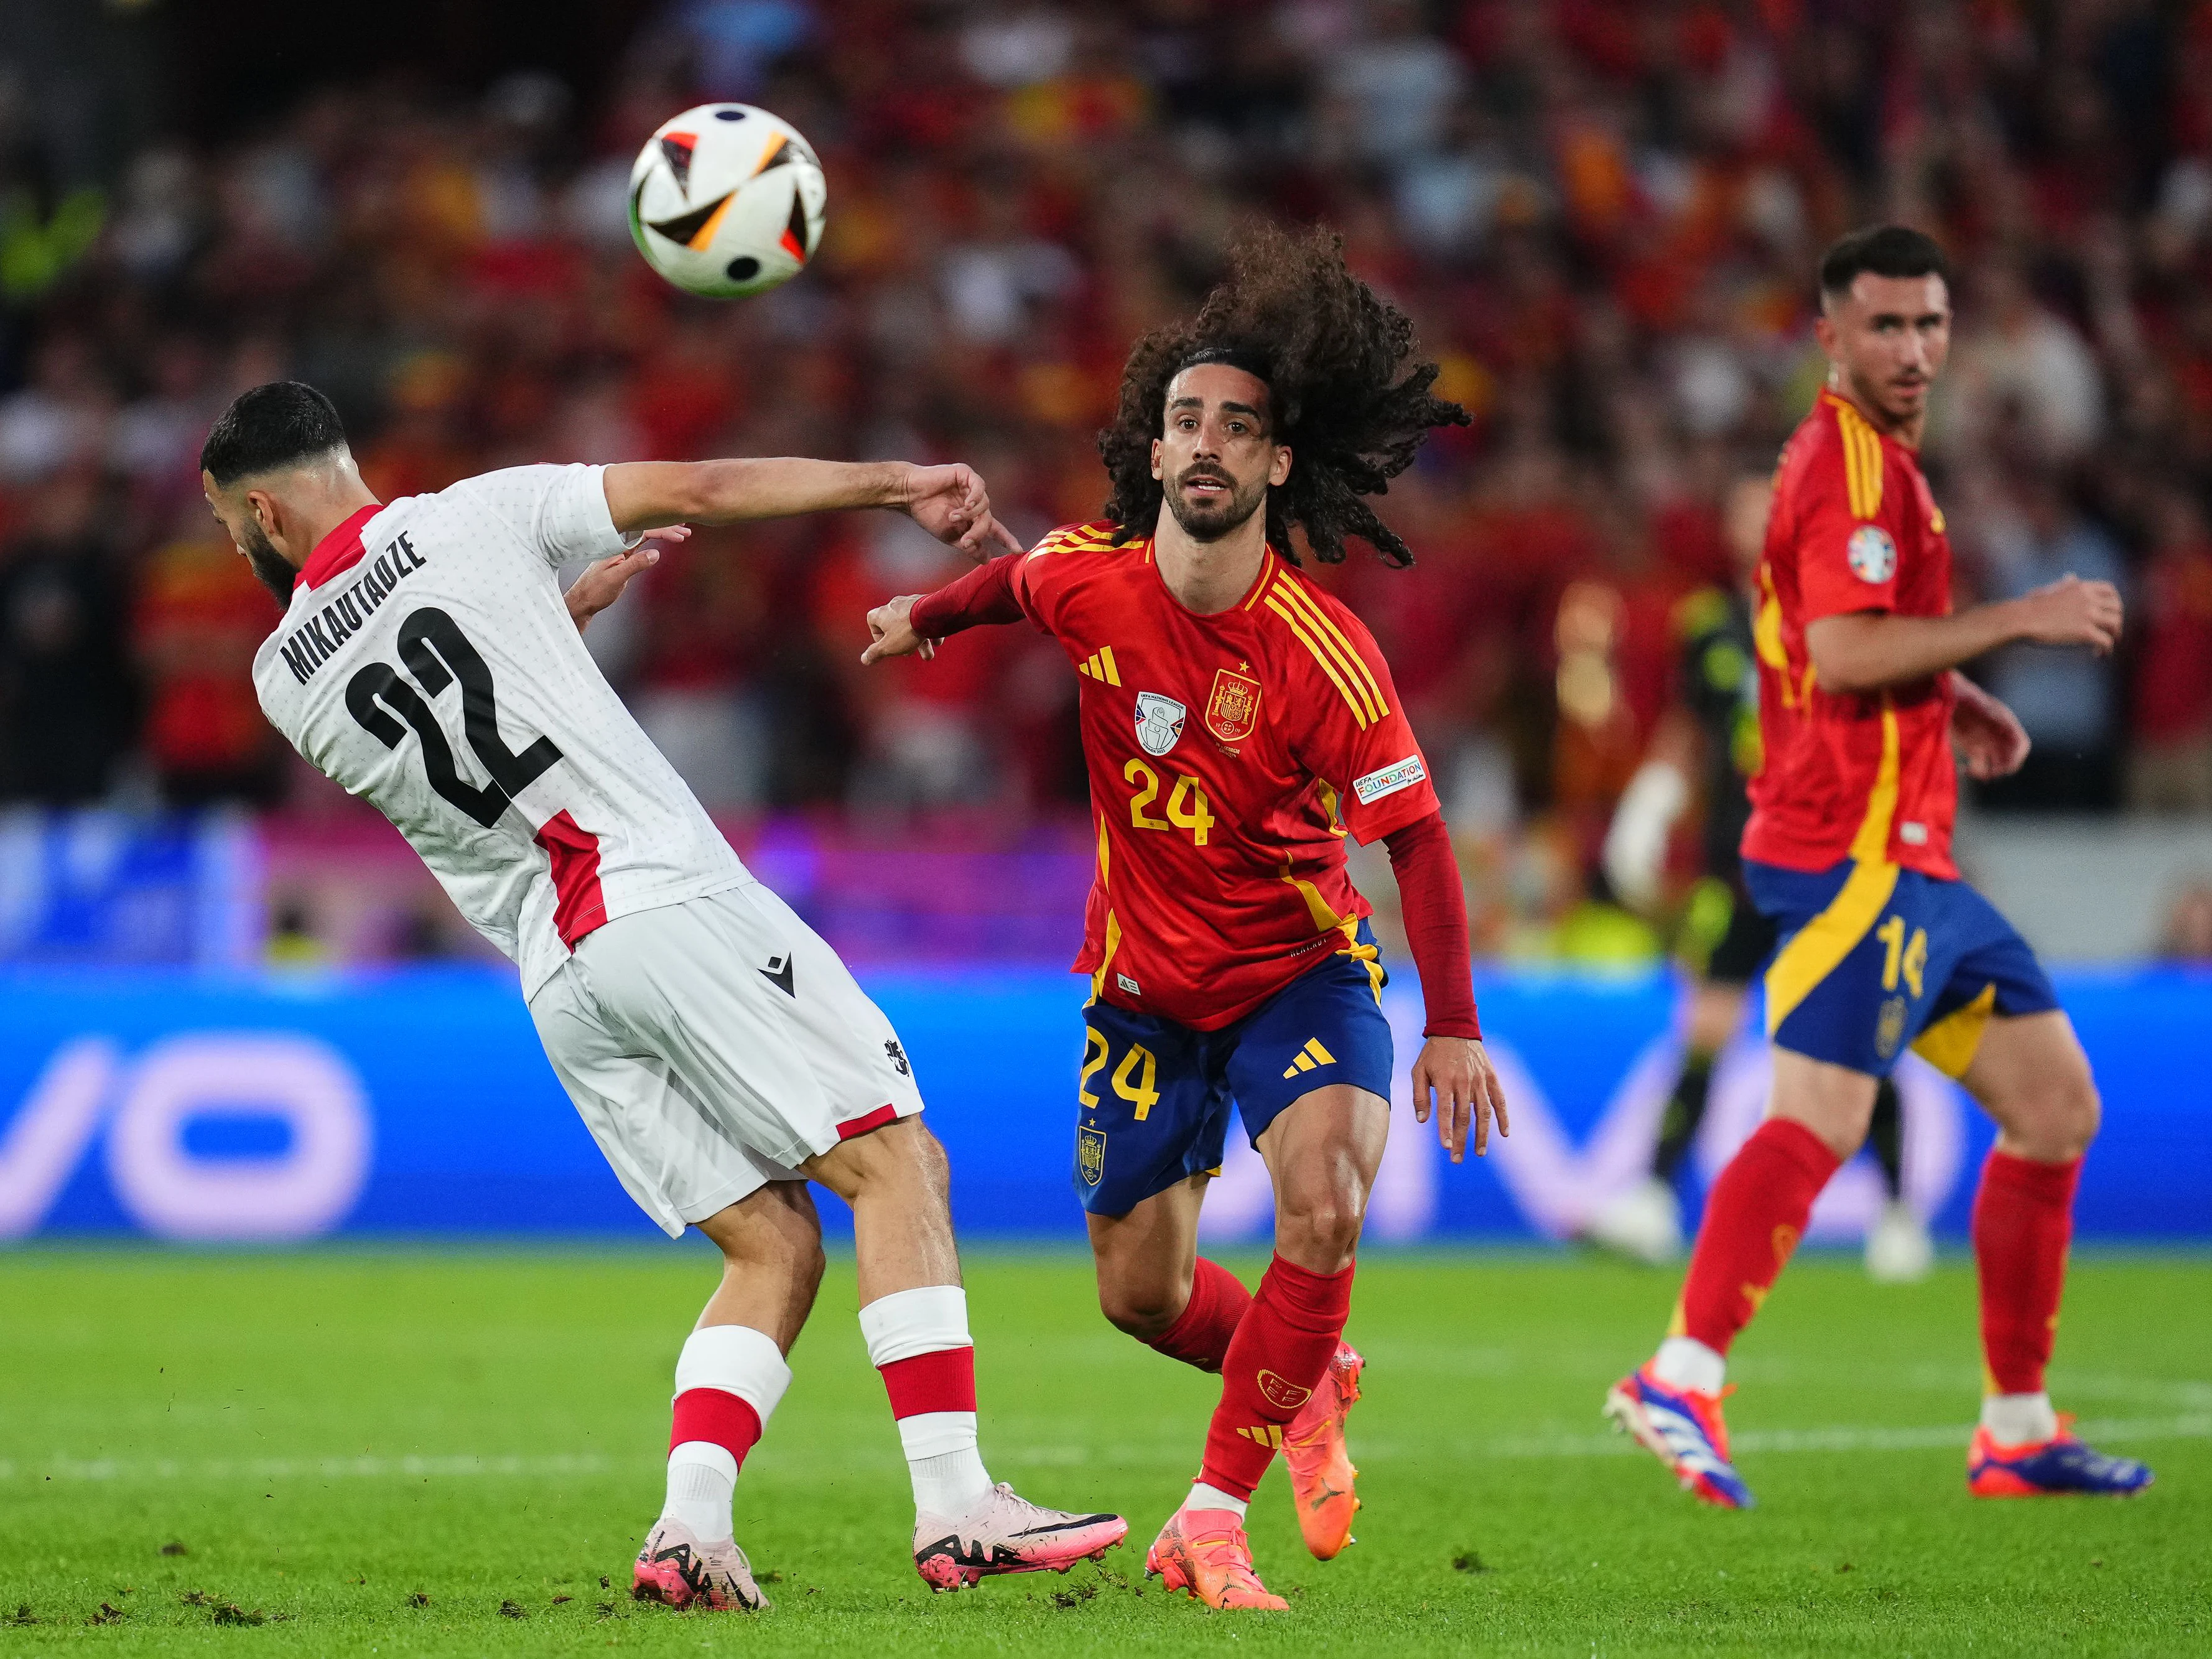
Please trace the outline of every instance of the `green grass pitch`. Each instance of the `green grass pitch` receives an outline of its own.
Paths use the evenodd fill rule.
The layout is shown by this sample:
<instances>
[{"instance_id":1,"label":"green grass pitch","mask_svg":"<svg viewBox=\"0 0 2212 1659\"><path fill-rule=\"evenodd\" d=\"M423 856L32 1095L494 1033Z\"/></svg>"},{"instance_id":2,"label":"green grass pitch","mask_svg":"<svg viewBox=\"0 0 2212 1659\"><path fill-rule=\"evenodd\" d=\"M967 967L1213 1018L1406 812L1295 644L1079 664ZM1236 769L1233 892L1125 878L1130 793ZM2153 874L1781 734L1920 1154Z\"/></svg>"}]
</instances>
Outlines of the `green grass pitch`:
<instances>
[{"instance_id":1,"label":"green grass pitch","mask_svg":"<svg viewBox=\"0 0 2212 1659\"><path fill-rule=\"evenodd\" d=\"M787 1399L738 1486L738 1532L779 1605L758 1620L634 1606L624 1594L629 1555L658 1507L671 1364L713 1274L703 1249L598 1253L212 1255L37 1251L0 1257L0 1650L375 1656L736 1651L891 1655L1096 1652L2166 1654L2212 1651L2212 1261L2091 1256L2075 1267L2053 1389L2095 1436L2153 1462L2160 1482L2141 1500L1973 1503L1963 1491L1961 1449L1978 1389L1972 1272L1956 1261L1915 1288L1875 1287L1847 1261L1809 1258L1794 1267L1736 1354L1738 1460L1763 1505L1749 1515L1702 1510L1597 1421L1603 1387L1650 1347L1673 1292L1672 1277L1555 1256L1373 1254L1362 1268L1351 1334L1370 1357L1367 1398L1352 1419L1365 1503L1358 1545L1327 1565L1303 1555L1279 1470L1260 1491L1251 1528L1261 1570L1294 1609L1273 1619L1218 1615L1141 1585L1142 1548L1194 1470L1212 1385L1104 1327L1079 1257L975 1253L968 1269L989 1467L1043 1502L1121 1509L1133 1532L1106 1571L1002 1580L933 1599L910 1570L907 1488L889 1415L854 1322L850 1261L834 1261Z\"/></svg>"}]
</instances>

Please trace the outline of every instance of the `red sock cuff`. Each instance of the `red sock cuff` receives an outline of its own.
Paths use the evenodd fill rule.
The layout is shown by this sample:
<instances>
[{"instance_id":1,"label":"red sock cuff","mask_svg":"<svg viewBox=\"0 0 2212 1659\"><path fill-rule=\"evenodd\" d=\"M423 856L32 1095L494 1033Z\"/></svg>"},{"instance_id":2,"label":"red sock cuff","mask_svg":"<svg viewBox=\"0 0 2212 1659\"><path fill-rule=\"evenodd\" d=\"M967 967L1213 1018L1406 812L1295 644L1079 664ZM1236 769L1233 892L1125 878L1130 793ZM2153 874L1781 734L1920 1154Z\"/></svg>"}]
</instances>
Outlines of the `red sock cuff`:
<instances>
[{"instance_id":1,"label":"red sock cuff","mask_svg":"<svg viewBox=\"0 0 2212 1659\"><path fill-rule=\"evenodd\" d=\"M1762 1122L1751 1139L1759 1140L1793 1165L1818 1186L1824 1186L1840 1166L1841 1161L1829 1146L1807 1126L1787 1118L1769 1118Z\"/></svg>"},{"instance_id":2,"label":"red sock cuff","mask_svg":"<svg viewBox=\"0 0 2212 1659\"><path fill-rule=\"evenodd\" d=\"M895 1418L945 1412L975 1412L976 1405L973 1347L965 1346L934 1351L879 1366Z\"/></svg>"},{"instance_id":3,"label":"red sock cuff","mask_svg":"<svg viewBox=\"0 0 2212 1659\"><path fill-rule=\"evenodd\" d=\"M2063 1163L2039 1162L1992 1149L1987 1158L1984 1178L1985 1182L2011 1188L2033 1200L2049 1204L2070 1206L2075 1193L2083 1162L2081 1155Z\"/></svg>"},{"instance_id":4,"label":"red sock cuff","mask_svg":"<svg viewBox=\"0 0 2212 1659\"><path fill-rule=\"evenodd\" d=\"M748 1451L759 1440L763 1428L755 1407L740 1396L715 1387L690 1389L675 1397L670 1449L685 1443L703 1442L724 1447L741 1465Z\"/></svg>"},{"instance_id":5,"label":"red sock cuff","mask_svg":"<svg viewBox=\"0 0 2212 1659\"><path fill-rule=\"evenodd\" d=\"M1333 1274L1316 1273L1291 1262L1275 1254L1263 1278L1262 1290L1282 1310L1316 1327L1332 1323L1340 1329L1347 1317L1356 1261Z\"/></svg>"},{"instance_id":6,"label":"red sock cuff","mask_svg":"<svg viewBox=\"0 0 2212 1659\"><path fill-rule=\"evenodd\" d=\"M1172 1326L1149 1344L1159 1352L1210 1373L1219 1371L1230 1341L1252 1298L1235 1274L1202 1256L1196 1261L1192 1289L1184 1310Z\"/></svg>"}]
</instances>

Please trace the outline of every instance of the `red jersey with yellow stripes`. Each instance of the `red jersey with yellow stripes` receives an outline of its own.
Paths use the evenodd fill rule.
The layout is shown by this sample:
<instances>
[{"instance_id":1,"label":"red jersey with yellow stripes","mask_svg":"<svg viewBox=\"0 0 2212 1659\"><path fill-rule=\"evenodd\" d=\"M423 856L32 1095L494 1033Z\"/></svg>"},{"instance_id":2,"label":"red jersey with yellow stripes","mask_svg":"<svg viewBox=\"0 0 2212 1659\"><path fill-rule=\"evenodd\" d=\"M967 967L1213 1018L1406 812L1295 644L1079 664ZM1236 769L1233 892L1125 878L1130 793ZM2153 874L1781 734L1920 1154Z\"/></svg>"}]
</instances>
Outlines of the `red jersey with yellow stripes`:
<instances>
[{"instance_id":1,"label":"red jersey with yellow stripes","mask_svg":"<svg viewBox=\"0 0 2212 1659\"><path fill-rule=\"evenodd\" d=\"M1097 866L1077 970L1091 974L1097 998L1200 1030L1218 1030L1243 1016L1333 951L1373 957L1356 939L1358 921L1370 912L1346 873L1345 836L1370 843L1439 811L1430 775L1371 635L1354 615L1270 549L1249 593L1224 612L1199 616L1177 601L1161 578L1149 538L1115 546L1110 524L1091 523L1055 530L1015 566L1012 586L1025 614L1060 641L1080 675L1080 720L1097 836Z\"/></svg>"},{"instance_id":2,"label":"red jersey with yellow stripes","mask_svg":"<svg viewBox=\"0 0 2212 1659\"><path fill-rule=\"evenodd\" d=\"M1848 399L1826 391L1782 451L1760 568L1755 624L1764 765L1748 785L1753 810L1741 844L1745 858L1804 871L1826 869L1846 858L1893 863L1940 878L1957 878L1950 850L1958 791L1949 732L1954 698L1948 673L1868 694L1835 694L1820 685L1806 646L1806 629L1822 617L1864 611L1933 617L1950 611L1951 556L1944 524L1912 451L1875 429Z\"/></svg>"}]
</instances>

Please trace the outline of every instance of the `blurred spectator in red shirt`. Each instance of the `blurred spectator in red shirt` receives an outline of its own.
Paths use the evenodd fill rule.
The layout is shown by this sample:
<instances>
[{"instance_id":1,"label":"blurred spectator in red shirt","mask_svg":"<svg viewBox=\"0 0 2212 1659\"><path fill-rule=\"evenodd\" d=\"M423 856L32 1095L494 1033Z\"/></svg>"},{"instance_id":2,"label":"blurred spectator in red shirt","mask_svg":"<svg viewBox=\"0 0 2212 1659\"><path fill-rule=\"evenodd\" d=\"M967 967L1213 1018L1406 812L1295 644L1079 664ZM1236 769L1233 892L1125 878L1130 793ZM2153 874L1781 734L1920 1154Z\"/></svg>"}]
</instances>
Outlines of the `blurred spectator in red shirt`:
<instances>
[{"instance_id":1,"label":"blurred spectator in red shirt","mask_svg":"<svg viewBox=\"0 0 2212 1659\"><path fill-rule=\"evenodd\" d=\"M2135 749L2128 772L2130 803L2150 811L2212 813L2212 546L2202 509L2185 489L2170 489L2161 492L2154 508L2154 548L2141 578L2134 627L2139 644L2134 695Z\"/></svg>"}]
</instances>

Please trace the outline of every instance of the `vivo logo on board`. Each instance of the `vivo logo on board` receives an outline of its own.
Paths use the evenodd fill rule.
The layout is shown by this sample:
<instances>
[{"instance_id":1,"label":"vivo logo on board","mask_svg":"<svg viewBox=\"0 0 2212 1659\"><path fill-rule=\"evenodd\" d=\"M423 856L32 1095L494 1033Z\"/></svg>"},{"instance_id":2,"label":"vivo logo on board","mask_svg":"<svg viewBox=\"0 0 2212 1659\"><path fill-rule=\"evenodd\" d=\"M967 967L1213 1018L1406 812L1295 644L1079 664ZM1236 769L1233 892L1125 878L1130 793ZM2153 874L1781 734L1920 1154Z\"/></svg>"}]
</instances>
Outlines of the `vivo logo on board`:
<instances>
[{"instance_id":1,"label":"vivo logo on board","mask_svg":"<svg viewBox=\"0 0 2212 1659\"><path fill-rule=\"evenodd\" d=\"M356 1202L370 1170L374 1137L367 1097L354 1068L331 1044L295 1032L196 1032L171 1036L127 1058L109 1038L86 1035L55 1051L0 1137L0 1237L25 1237L39 1229L105 1123L106 1172L117 1200L135 1222L156 1237L197 1242L290 1241L319 1236L338 1225ZM276 1119L287 1131L287 1143L271 1156L240 1157L198 1154L187 1145L187 1131L197 1120Z\"/></svg>"}]
</instances>

